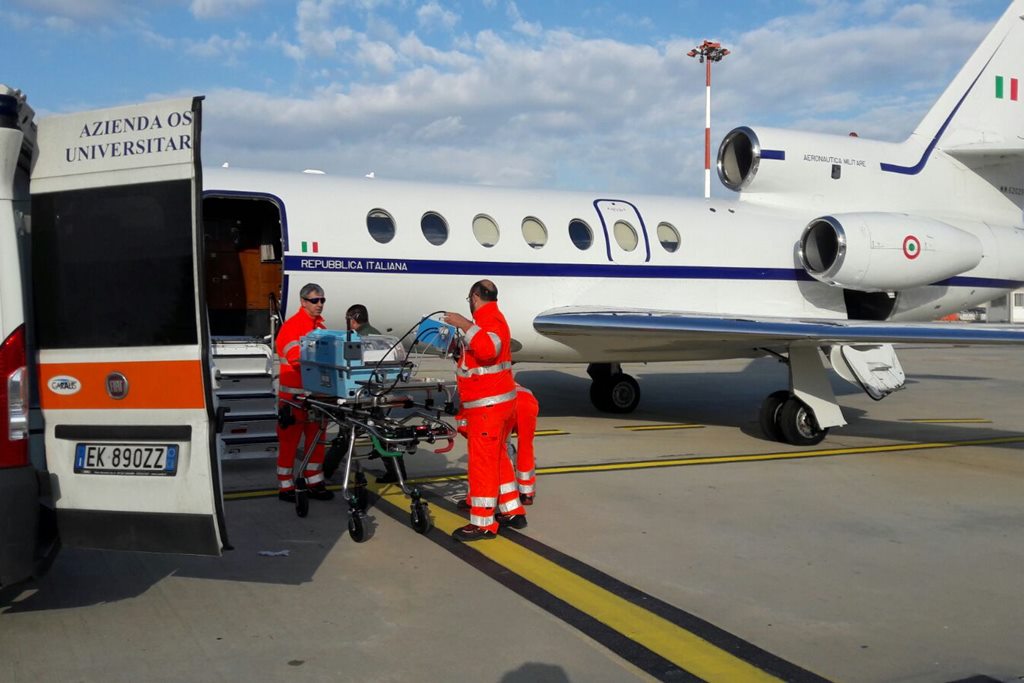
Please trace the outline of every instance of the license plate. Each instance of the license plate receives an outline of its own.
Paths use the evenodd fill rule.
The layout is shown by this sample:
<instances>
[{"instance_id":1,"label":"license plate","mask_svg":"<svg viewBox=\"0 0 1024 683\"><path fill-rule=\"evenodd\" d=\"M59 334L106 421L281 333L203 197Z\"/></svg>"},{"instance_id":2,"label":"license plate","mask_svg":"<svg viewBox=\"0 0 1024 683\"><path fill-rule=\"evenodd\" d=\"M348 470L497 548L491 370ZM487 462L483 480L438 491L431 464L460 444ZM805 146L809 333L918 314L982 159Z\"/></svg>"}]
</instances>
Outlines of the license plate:
<instances>
[{"instance_id":1,"label":"license plate","mask_svg":"<svg viewBox=\"0 0 1024 683\"><path fill-rule=\"evenodd\" d=\"M88 474L106 474L172 476L176 473L179 449L178 445L125 444L115 443L78 443L76 446L74 472Z\"/></svg>"}]
</instances>

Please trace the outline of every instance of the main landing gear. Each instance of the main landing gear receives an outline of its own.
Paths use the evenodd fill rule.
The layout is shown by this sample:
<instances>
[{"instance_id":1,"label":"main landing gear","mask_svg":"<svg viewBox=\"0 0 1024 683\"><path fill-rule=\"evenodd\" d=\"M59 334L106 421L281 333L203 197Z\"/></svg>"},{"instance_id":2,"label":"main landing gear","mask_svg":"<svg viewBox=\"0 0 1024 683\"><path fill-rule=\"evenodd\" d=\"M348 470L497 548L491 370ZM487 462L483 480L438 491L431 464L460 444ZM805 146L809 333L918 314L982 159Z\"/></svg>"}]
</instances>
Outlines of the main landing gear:
<instances>
[{"instance_id":1,"label":"main landing gear","mask_svg":"<svg viewBox=\"0 0 1024 683\"><path fill-rule=\"evenodd\" d=\"M590 389L590 398L593 405L599 410L603 412L622 414L633 412L639 404L640 398L640 391L639 384L632 376L622 373L620 363L590 363L587 369L588 374L593 380Z\"/></svg>"},{"instance_id":2,"label":"main landing gear","mask_svg":"<svg viewBox=\"0 0 1024 683\"><path fill-rule=\"evenodd\" d=\"M761 430L770 439L795 445L814 445L821 442L828 433L829 429L819 427L813 411L798 398L784 390L771 393L762 404L759 419Z\"/></svg>"},{"instance_id":3,"label":"main landing gear","mask_svg":"<svg viewBox=\"0 0 1024 683\"><path fill-rule=\"evenodd\" d=\"M846 424L835 398L817 346L791 346L788 358L779 358L789 366L790 390L776 391L769 395L762 404L759 416L759 422L762 432L770 439L799 446L818 445L827 435L830 428Z\"/></svg>"}]
</instances>

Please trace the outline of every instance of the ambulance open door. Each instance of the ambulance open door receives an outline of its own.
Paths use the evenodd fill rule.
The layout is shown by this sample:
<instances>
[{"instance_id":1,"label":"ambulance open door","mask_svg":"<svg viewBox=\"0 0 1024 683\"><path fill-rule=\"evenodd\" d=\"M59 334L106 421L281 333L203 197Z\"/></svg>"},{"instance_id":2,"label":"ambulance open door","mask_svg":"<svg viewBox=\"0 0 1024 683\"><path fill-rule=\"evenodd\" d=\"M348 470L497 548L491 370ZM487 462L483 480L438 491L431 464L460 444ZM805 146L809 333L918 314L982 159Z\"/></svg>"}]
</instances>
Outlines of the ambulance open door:
<instances>
[{"instance_id":1,"label":"ambulance open door","mask_svg":"<svg viewBox=\"0 0 1024 683\"><path fill-rule=\"evenodd\" d=\"M38 128L39 156L32 172L32 317L39 354L39 393L45 428L46 457L62 544L71 546L218 555L226 543L204 293L200 163L201 98L187 98L42 119Z\"/></svg>"}]
</instances>

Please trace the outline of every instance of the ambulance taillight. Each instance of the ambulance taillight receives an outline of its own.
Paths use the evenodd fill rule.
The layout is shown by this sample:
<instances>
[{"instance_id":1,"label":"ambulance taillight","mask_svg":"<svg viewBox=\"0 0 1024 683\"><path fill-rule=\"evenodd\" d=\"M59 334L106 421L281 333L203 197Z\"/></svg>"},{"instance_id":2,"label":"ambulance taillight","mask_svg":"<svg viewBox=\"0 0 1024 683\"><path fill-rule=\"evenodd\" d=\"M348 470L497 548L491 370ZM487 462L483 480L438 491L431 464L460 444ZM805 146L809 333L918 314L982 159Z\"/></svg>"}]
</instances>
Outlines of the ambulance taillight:
<instances>
[{"instance_id":1,"label":"ambulance taillight","mask_svg":"<svg viewBox=\"0 0 1024 683\"><path fill-rule=\"evenodd\" d=\"M26 367L25 328L21 325L0 346L0 468L17 467L25 466L29 463L28 440L28 377Z\"/></svg>"}]
</instances>

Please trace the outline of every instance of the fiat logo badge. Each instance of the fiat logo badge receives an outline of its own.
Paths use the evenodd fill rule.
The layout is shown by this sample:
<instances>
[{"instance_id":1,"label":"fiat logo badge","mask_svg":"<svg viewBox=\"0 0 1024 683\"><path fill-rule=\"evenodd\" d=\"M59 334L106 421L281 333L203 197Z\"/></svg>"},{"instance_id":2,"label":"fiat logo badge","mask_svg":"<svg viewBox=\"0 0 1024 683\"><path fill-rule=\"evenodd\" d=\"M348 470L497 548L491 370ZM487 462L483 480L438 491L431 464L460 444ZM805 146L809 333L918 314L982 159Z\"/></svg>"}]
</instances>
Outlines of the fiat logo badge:
<instances>
[{"instance_id":1,"label":"fiat logo badge","mask_svg":"<svg viewBox=\"0 0 1024 683\"><path fill-rule=\"evenodd\" d=\"M106 379L106 390L111 399L120 400L127 396L129 387L127 378L121 372L115 372L108 375Z\"/></svg>"}]
</instances>

